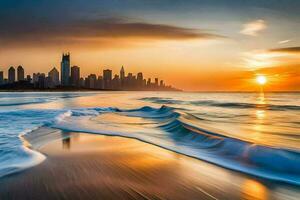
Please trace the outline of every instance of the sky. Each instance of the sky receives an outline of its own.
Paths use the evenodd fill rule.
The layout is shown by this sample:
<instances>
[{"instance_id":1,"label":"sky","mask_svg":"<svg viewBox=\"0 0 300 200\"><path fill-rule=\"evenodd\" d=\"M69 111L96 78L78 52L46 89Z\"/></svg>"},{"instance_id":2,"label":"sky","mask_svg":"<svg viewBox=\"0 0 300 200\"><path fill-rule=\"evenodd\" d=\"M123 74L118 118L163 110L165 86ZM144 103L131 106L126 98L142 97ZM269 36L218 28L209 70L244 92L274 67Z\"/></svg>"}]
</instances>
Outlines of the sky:
<instances>
[{"instance_id":1,"label":"sky","mask_svg":"<svg viewBox=\"0 0 300 200\"><path fill-rule=\"evenodd\" d=\"M228 1L222 0L100 0L0 0L0 69L7 73L8 67L22 65L25 69L25 73L42 72L47 73L53 66L59 69L62 52L71 52L71 65L78 65L81 69L81 74L85 76L91 73L101 74L103 69L108 68L112 69L114 73L118 73L123 64L126 71L136 73L142 71L146 77L164 79L166 83L181 89L191 91L255 91L261 88L255 81L258 74L267 77L267 82L264 86L264 90L275 91L300 91L300 0L232 0Z\"/></svg>"}]
</instances>

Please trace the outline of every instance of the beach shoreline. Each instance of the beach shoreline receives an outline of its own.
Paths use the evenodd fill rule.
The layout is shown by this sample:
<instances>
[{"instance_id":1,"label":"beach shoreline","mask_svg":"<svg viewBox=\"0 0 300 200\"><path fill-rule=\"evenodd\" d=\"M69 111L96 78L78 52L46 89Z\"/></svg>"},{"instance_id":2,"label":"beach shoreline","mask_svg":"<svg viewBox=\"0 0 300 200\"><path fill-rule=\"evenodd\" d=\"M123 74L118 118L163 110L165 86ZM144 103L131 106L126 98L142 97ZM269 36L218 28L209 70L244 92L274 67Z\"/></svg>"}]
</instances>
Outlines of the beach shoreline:
<instances>
[{"instance_id":1,"label":"beach shoreline","mask_svg":"<svg viewBox=\"0 0 300 200\"><path fill-rule=\"evenodd\" d=\"M132 139L120 137L78 133L64 133L63 137L41 146L36 149L48 157L43 163L19 173L0 178L0 199L121 199L235 199L275 199L276 187L269 187L267 183L263 183L250 177L207 163Z\"/></svg>"}]
</instances>

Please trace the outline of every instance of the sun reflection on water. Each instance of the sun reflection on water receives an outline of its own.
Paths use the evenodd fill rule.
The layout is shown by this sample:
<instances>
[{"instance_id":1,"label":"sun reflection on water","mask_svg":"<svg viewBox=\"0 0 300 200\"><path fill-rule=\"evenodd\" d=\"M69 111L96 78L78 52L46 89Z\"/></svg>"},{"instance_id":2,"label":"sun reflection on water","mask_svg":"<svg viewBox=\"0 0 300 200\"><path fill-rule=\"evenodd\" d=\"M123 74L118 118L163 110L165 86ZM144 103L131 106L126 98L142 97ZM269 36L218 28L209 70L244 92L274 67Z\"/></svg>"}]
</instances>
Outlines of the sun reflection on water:
<instances>
[{"instance_id":1,"label":"sun reflection on water","mask_svg":"<svg viewBox=\"0 0 300 200\"><path fill-rule=\"evenodd\" d=\"M257 142L261 142L262 138L262 133L264 130L265 129L264 124L266 121L267 112L266 111L266 106L267 106L265 94L262 91L257 98L257 103L256 101L257 108L255 111L254 125L253 126L254 134L253 139Z\"/></svg>"},{"instance_id":2,"label":"sun reflection on water","mask_svg":"<svg viewBox=\"0 0 300 200\"><path fill-rule=\"evenodd\" d=\"M259 200L264 200L268 199L268 193L266 187L260 183L256 181L252 180L248 179L250 180L246 180L242 186L243 199L248 200L254 200L252 199Z\"/></svg>"}]
</instances>

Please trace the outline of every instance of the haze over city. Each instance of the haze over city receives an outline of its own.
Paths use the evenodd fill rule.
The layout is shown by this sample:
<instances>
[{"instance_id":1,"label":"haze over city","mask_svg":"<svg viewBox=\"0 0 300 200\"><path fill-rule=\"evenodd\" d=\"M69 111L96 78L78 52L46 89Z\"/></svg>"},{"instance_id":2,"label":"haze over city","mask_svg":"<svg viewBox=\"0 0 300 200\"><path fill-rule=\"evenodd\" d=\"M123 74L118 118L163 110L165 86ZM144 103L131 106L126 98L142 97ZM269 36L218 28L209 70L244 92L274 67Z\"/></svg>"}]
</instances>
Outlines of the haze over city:
<instances>
[{"instance_id":1,"label":"haze over city","mask_svg":"<svg viewBox=\"0 0 300 200\"><path fill-rule=\"evenodd\" d=\"M300 55L300 39L299 12L300 2L292 0L280 1L275 0L263 1L256 0L250 1L219 1L199 0L187 1L114 1L89 1L77 0L73 1L59 0L49 1L14 0L0 2L0 69L6 73L9 67L21 65L31 74L36 71L46 72L53 67L59 68L61 53L67 51L72 53L73 62L80 66L82 75L86 76L92 73L96 73L107 66L117 72L123 64L132 73L143 71L146 77L157 77L180 89L198 91L258 91L257 77L263 75L267 81L263 89L273 91L295 91L300 90L300 75L299 71Z\"/></svg>"}]
</instances>

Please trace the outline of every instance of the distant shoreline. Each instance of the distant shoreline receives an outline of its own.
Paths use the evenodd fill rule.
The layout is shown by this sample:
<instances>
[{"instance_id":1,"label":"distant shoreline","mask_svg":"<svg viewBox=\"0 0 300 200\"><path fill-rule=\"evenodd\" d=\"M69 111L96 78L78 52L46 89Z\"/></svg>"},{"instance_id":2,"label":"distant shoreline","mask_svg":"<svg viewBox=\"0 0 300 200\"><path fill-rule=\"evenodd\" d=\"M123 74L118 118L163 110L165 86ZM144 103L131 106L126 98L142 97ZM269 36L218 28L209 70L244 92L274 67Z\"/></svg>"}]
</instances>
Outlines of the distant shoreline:
<instances>
[{"instance_id":1,"label":"distant shoreline","mask_svg":"<svg viewBox=\"0 0 300 200\"><path fill-rule=\"evenodd\" d=\"M0 93L3 92L105 92L103 91L110 92L114 92L118 91L129 92L133 91L140 92L178 92L197 93L260 93L260 91L189 91L176 89L166 90L150 90L152 89L146 90L122 90L102 89L87 89L83 88L77 89L68 89L59 88L55 89L0 89ZM300 91L265 91L264 93L268 94L269 93L300 93Z\"/></svg>"},{"instance_id":2,"label":"distant shoreline","mask_svg":"<svg viewBox=\"0 0 300 200\"><path fill-rule=\"evenodd\" d=\"M104 91L108 92L121 91L127 92L125 91L129 91L144 92L142 91L149 92L184 92L181 90L118 90L100 89L0 89L0 93L3 92L98 92Z\"/></svg>"}]
</instances>

